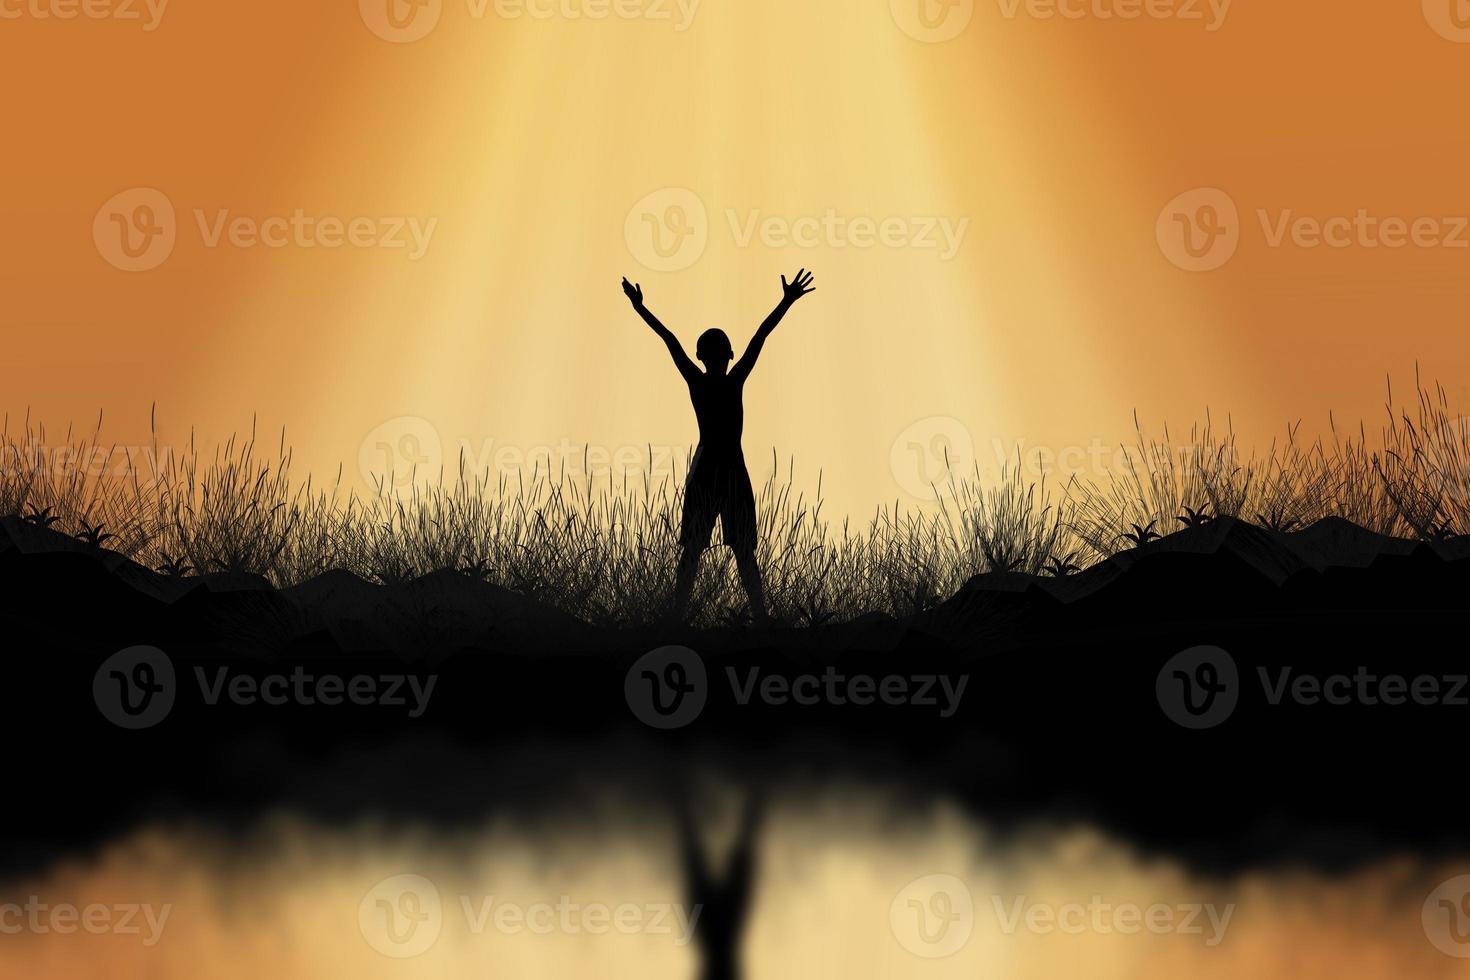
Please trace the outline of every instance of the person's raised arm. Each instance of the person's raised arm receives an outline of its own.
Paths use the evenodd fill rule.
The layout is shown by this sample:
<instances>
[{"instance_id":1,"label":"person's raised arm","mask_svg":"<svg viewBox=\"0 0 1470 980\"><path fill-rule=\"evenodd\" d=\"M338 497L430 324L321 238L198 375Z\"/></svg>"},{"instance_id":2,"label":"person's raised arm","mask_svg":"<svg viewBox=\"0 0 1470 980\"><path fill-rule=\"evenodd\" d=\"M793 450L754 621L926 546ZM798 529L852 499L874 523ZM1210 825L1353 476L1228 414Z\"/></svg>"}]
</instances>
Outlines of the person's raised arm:
<instances>
[{"instance_id":1,"label":"person's raised arm","mask_svg":"<svg viewBox=\"0 0 1470 980\"><path fill-rule=\"evenodd\" d=\"M779 304L760 326L743 355L731 371L732 375L743 382L752 372L767 338L781 321L789 309L802 297L815 290L812 274L803 268L789 284L784 274L782 278L783 297Z\"/></svg>"},{"instance_id":2,"label":"person's raised arm","mask_svg":"<svg viewBox=\"0 0 1470 980\"><path fill-rule=\"evenodd\" d=\"M679 371L687 383L700 375L699 369L687 355L676 337L645 307L641 284L633 284L625 277L622 281L623 290L632 304L634 309L647 324L665 343Z\"/></svg>"}]
</instances>

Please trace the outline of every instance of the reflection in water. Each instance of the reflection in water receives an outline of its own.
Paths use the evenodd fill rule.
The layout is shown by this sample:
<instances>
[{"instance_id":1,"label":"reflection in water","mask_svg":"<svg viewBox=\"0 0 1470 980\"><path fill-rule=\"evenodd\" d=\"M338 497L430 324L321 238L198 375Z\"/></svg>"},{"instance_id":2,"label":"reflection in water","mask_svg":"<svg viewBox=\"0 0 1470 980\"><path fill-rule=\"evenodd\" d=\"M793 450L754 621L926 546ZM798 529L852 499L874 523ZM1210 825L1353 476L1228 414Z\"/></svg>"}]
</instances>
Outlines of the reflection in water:
<instances>
[{"instance_id":1,"label":"reflection in water","mask_svg":"<svg viewBox=\"0 0 1470 980\"><path fill-rule=\"evenodd\" d=\"M698 910L698 916L691 916L695 939L700 951L702 980L736 980L744 974L741 968L743 939L754 896L757 839L762 821L764 802L757 794L749 793L744 803L732 845L722 867L716 867L709 856L698 821L689 802L685 800L679 814L679 833L684 868L685 902L689 910Z\"/></svg>"},{"instance_id":2,"label":"reflection in water","mask_svg":"<svg viewBox=\"0 0 1470 980\"><path fill-rule=\"evenodd\" d=\"M569 827L493 825L469 835L312 828L281 821L259 831L247 849L231 851L205 834L155 830L118 843L93 862L63 866L36 880L9 883L0 899L0 975L37 977L259 978L568 977L693 978L702 972L700 946L715 953L722 937L739 933L740 887L753 881L754 895L743 943L745 977L776 977L1087 978L1443 978L1470 976L1470 945L1457 869L1390 862L1341 878L1285 871L1210 882L1082 829L999 841L946 809L896 823L874 802L842 798L817 806L724 807L725 816L697 829L678 817L604 816ZM752 874L741 869L741 843L752 844Z\"/></svg>"}]
</instances>

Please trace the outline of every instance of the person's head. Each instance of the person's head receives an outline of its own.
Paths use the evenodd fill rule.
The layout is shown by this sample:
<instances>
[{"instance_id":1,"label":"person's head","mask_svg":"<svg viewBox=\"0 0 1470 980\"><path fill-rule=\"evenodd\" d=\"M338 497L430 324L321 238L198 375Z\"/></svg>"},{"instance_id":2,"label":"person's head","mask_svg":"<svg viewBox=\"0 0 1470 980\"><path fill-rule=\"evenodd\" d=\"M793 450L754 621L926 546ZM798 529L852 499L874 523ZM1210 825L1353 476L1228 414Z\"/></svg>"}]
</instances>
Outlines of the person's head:
<instances>
[{"instance_id":1,"label":"person's head","mask_svg":"<svg viewBox=\"0 0 1470 980\"><path fill-rule=\"evenodd\" d=\"M703 333L698 339L696 347L696 356L702 362L709 373L720 375L725 374L733 357L733 349L727 335L719 328L711 328Z\"/></svg>"}]
</instances>

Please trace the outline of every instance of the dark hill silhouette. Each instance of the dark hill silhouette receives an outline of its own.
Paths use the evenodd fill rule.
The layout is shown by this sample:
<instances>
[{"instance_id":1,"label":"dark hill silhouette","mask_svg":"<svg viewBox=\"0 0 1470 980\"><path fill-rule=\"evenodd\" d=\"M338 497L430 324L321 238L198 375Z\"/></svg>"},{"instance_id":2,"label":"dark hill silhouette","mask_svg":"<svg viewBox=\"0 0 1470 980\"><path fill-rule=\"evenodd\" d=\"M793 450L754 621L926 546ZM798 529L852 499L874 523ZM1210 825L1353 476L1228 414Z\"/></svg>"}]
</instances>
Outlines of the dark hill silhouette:
<instances>
[{"instance_id":1,"label":"dark hill silhouette","mask_svg":"<svg viewBox=\"0 0 1470 980\"><path fill-rule=\"evenodd\" d=\"M1256 692L1220 728L1186 732L1162 712L1155 680L1173 654L1205 643L1229 650L1245 680L1264 669L1463 675L1470 572L1465 542L1419 543L1380 538L1338 521L1283 535L1235 522L1182 532L1063 580L982 575L932 611L900 619L878 616L811 629L593 628L531 599L449 571L386 587L334 572L284 592L239 574L171 579L57 533L0 520L0 615L7 643L7 678L0 699L9 730L23 740L8 766L25 804L7 809L2 864L15 869L160 816L191 813L231 824L275 807L346 821L369 811L409 820L482 821L487 810L574 806L579 787L602 780L626 789L691 755L804 787L812 774L898 787L918 799L957 798L989 822L1085 819L1206 868L1295 860L1336 868L1397 852L1470 853L1470 831L1458 817L1452 756L1438 748L1460 743L1462 708L1270 705ZM223 667L253 676L296 667L335 674L432 672L439 679L431 709L418 719L373 707L244 707L183 696L157 728L126 733L102 717L92 697L93 676L111 653L140 643L165 649L181 679ZM740 704L724 678L754 669L767 674L965 675L969 686L952 717L914 707ZM661 733L637 720L624 698L625 675L640 655L672 642L697 649L711 682L708 703L688 728Z\"/></svg>"},{"instance_id":2,"label":"dark hill silhouette","mask_svg":"<svg viewBox=\"0 0 1470 980\"><path fill-rule=\"evenodd\" d=\"M797 649L882 648L915 631L938 648L965 646L977 629L997 645L1032 641L1049 626L1034 619L1068 606L1111 608L1117 617L1171 616L1170 603L1192 606L1209 599L1223 608L1244 603L1311 614L1316 607L1335 608L1366 595L1385 608L1414 607L1424 590L1453 593L1470 552L1470 538L1420 543L1375 534L1333 517L1298 532L1278 533L1227 517L1112 556L1079 573L1061 578L1002 571L976 575L955 595L930 612L898 619L880 613L812 629L700 630L664 626L610 630L590 625L535 599L449 569L390 585L369 583L346 571L333 571L279 591L258 575L228 572L170 578L110 551L89 548L67 535L0 518L0 557L9 580L9 604L37 615L73 600L114 615L164 620L163 628L188 627L201 642L234 641L237 652L249 653L251 635L274 647L325 631L339 650L362 653L387 652L435 661L464 648L533 655L549 651L588 653L634 647L659 636L691 638L717 648L772 644Z\"/></svg>"}]
</instances>

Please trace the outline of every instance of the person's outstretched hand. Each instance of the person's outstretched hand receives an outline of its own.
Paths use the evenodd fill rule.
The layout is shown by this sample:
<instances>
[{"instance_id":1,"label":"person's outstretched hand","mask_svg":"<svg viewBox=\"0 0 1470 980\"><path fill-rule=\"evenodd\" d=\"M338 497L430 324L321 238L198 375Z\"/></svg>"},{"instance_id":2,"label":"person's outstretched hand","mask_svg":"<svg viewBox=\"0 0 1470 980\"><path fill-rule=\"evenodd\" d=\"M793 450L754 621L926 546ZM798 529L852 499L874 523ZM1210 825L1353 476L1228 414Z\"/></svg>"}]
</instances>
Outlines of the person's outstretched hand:
<instances>
[{"instance_id":1,"label":"person's outstretched hand","mask_svg":"<svg viewBox=\"0 0 1470 980\"><path fill-rule=\"evenodd\" d=\"M813 281L813 274L802 268L792 281L788 282L783 274L782 279L784 301L791 305L808 293L815 291L815 287L811 285Z\"/></svg>"},{"instance_id":2,"label":"person's outstretched hand","mask_svg":"<svg viewBox=\"0 0 1470 980\"><path fill-rule=\"evenodd\" d=\"M625 294L629 299L636 310L643 307L643 292L641 288L641 284L632 284L625 276L622 281L622 287Z\"/></svg>"}]
</instances>

